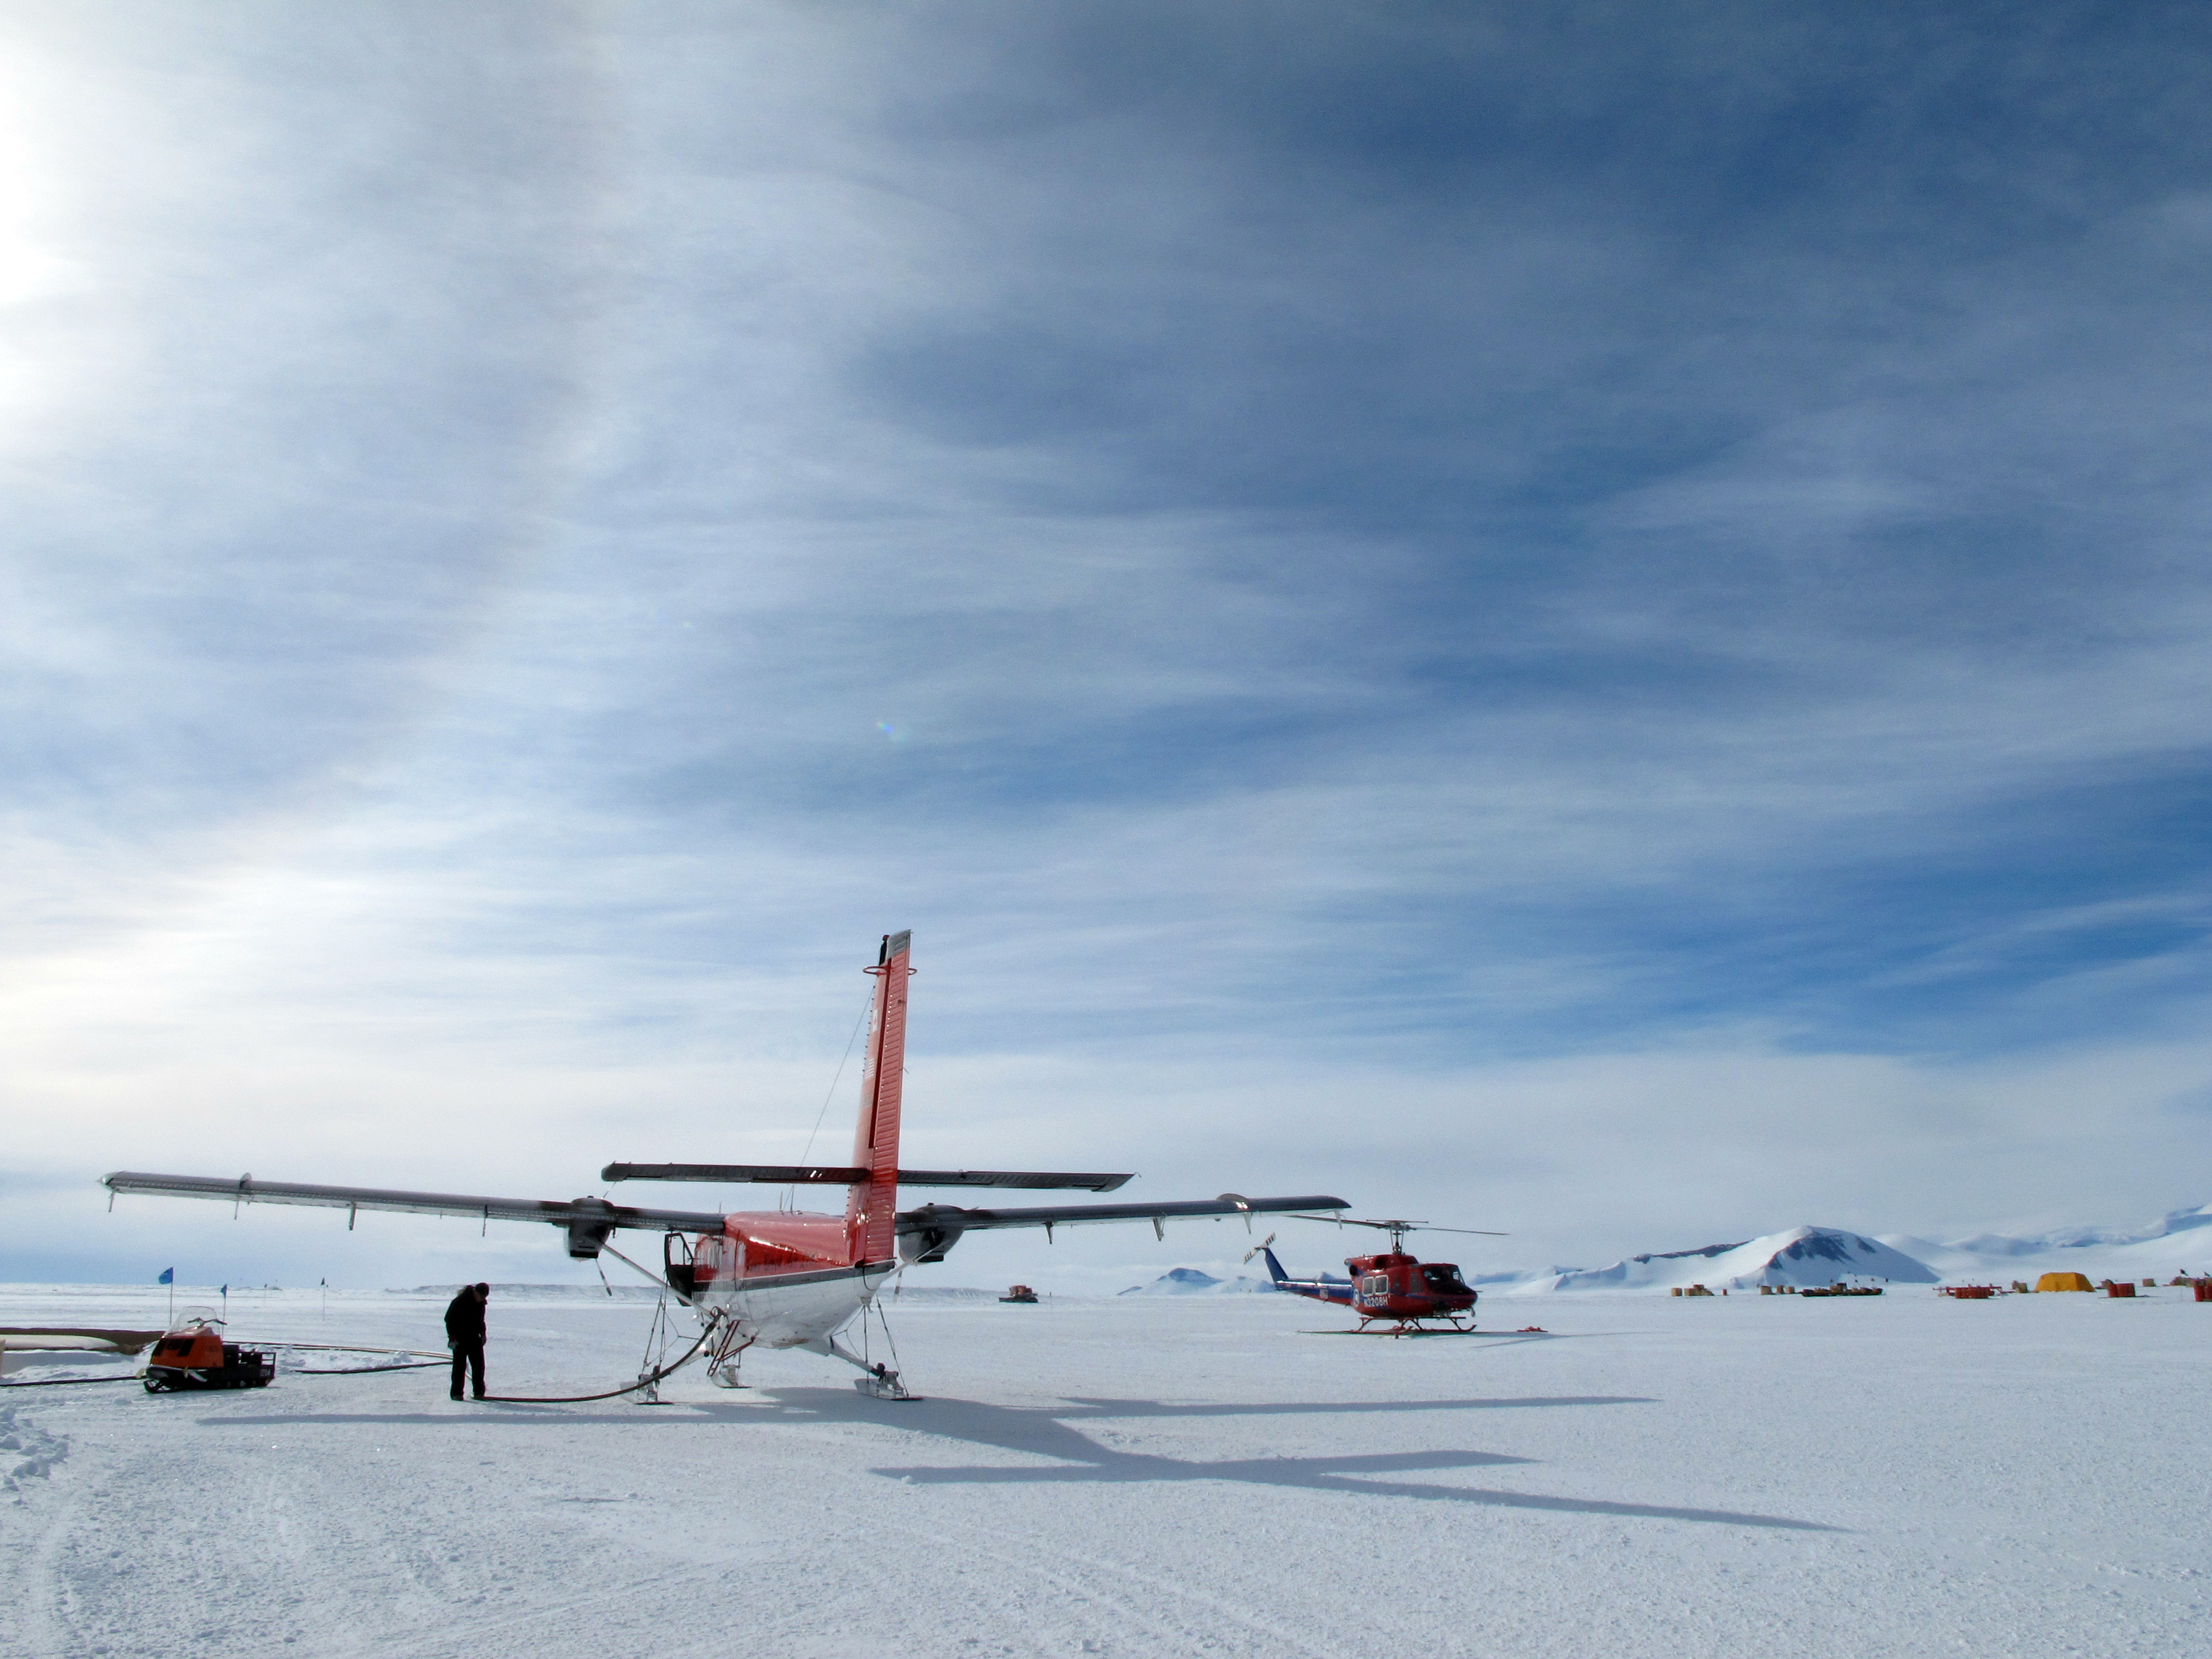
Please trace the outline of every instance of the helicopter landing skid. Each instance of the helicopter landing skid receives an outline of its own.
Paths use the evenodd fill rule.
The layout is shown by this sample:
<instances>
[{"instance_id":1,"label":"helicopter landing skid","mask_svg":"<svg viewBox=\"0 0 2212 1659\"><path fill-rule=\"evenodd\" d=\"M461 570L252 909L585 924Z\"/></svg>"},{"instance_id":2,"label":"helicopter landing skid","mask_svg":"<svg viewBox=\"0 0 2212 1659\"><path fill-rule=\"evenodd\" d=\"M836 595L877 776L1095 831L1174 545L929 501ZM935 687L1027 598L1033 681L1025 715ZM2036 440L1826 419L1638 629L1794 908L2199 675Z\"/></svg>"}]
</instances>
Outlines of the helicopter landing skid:
<instances>
[{"instance_id":1,"label":"helicopter landing skid","mask_svg":"<svg viewBox=\"0 0 2212 1659\"><path fill-rule=\"evenodd\" d=\"M1370 1327L1388 1327L1374 1330L1371 1334L1392 1336L1465 1335L1478 1334L1472 1319L1464 1321L1447 1316L1431 1321L1420 1318L1363 1318L1359 1329L1362 1334L1370 1334Z\"/></svg>"}]
</instances>

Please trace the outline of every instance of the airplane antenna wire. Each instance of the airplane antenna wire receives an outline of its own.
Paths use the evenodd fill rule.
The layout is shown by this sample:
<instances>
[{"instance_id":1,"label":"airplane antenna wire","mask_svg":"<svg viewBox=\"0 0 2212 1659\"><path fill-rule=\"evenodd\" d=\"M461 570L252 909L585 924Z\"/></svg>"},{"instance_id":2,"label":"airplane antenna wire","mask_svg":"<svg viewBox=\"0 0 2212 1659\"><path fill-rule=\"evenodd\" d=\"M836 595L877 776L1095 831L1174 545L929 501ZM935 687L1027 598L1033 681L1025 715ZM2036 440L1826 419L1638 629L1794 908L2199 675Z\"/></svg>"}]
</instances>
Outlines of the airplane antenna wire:
<instances>
[{"instance_id":1,"label":"airplane antenna wire","mask_svg":"<svg viewBox=\"0 0 2212 1659\"><path fill-rule=\"evenodd\" d=\"M811 1158L811 1150L842 1079L842 1072L848 1064L872 1006L875 988L871 985L863 998L861 1010L813 1126L799 1161L801 1165L806 1164ZM787 1202L795 1202L795 1186L787 1188L785 1196Z\"/></svg>"}]
</instances>

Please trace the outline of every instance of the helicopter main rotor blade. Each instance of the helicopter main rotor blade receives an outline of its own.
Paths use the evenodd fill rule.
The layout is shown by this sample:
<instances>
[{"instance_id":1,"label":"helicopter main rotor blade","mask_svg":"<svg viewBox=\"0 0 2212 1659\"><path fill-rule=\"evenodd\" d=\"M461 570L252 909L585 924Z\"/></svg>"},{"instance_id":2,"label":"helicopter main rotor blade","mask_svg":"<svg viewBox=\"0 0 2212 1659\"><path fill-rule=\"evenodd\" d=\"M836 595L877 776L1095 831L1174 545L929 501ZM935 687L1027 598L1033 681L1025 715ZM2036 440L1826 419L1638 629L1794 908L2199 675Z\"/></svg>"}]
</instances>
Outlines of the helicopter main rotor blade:
<instances>
[{"instance_id":1,"label":"helicopter main rotor blade","mask_svg":"<svg viewBox=\"0 0 2212 1659\"><path fill-rule=\"evenodd\" d=\"M1510 1237L1508 1233L1490 1231L1447 1227L1416 1221L1375 1220L1331 1216L1293 1213L1288 1218L1363 1226L1395 1232L1409 1232L1418 1231L1434 1231L1476 1236Z\"/></svg>"},{"instance_id":2,"label":"helicopter main rotor blade","mask_svg":"<svg viewBox=\"0 0 2212 1659\"><path fill-rule=\"evenodd\" d=\"M1395 1227L1409 1228L1419 1224L1400 1224L1326 1215L1320 1215L1293 1212L1287 1218L1312 1220L1339 1224L1351 1224L1387 1230Z\"/></svg>"},{"instance_id":3,"label":"helicopter main rotor blade","mask_svg":"<svg viewBox=\"0 0 2212 1659\"><path fill-rule=\"evenodd\" d=\"M1490 1230L1477 1230L1438 1226L1423 1224L1412 1231L1433 1231L1474 1236L1500 1237L1510 1237L1509 1233Z\"/></svg>"}]
</instances>

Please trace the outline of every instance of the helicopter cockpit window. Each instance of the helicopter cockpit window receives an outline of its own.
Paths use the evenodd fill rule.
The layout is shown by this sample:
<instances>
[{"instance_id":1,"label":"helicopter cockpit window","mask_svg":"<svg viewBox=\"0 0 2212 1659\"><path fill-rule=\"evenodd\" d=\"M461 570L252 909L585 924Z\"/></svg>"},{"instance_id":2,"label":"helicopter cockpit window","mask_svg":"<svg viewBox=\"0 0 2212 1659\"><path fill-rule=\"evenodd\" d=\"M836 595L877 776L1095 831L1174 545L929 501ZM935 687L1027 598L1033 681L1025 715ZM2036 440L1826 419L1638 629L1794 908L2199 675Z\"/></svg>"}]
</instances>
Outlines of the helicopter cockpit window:
<instances>
[{"instance_id":1,"label":"helicopter cockpit window","mask_svg":"<svg viewBox=\"0 0 2212 1659\"><path fill-rule=\"evenodd\" d=\"M1460 1278L1455 1267L1446 1264L1431 1264L1424 1266L1421 1269L1423 1279L1430 1289L1441 1291L1464 1291L1467 1288Z\"/></svg>"}]
</instances>

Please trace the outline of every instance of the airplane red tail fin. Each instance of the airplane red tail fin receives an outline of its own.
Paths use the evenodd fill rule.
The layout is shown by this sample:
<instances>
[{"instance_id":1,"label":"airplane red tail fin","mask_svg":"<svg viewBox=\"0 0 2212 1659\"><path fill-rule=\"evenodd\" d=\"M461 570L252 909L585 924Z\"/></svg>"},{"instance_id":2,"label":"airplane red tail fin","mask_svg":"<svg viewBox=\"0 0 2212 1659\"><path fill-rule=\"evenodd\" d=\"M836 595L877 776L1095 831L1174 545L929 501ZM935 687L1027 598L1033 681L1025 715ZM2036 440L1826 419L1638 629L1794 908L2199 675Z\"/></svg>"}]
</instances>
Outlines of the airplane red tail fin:
<instances>
[{"instance_id":1,"label":"airplane red tail fin","mask_svg":"<svg viewBox=\"0 0 2212 1659\"><path fill-rule=\"evenodd\" d=\"M855 1262L887 1262L896 1259L896 1214L908 988L910 932L901 932L884 938L878 966L867 970L877 977L853 1165L868 1170L868 1180L852 1188L847 1211Z\"/></svg>"}]
</instances>

